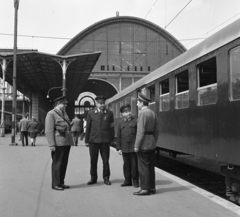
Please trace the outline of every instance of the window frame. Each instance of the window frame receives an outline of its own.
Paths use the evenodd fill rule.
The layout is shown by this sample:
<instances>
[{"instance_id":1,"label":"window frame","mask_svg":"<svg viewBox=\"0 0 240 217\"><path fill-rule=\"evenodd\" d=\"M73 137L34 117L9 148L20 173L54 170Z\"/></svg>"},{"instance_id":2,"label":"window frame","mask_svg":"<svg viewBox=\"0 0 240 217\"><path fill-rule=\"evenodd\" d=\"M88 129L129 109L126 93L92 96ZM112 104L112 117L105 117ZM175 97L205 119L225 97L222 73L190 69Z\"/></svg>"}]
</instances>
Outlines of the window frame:
<instances>
[{"instance_id":1,"label":"window frame","mask_svg":"<svg viewBox=\"0 0 240 217\"><path fill-rule=\"evenodd\" d=\"M175 75L175 109L184 109L189 108L189 87L190 89L189 85L190 81L189 83L189 70L187 69L185 70L184 70L180 72ZM179 92L178 91L178 82L179 76L181 73L185 73L183 72L187 72L188 84L188 90L183 91ZM188 92L188 105L185 107L178 107L178 105L177 101L179 98L179 97L184 95L187 94Z\"/></svg>"},{"instance_id":2,"label":"window frame","mask_svg":"<svg viewBox=\"0 0 240 217\"><path fill-rule=\"evenodd\" d=\"M217 58L218 57L214 56L210 58L205 60L200 63L196 65L197 79L197 104L198 106L202 106L213 105L217 103L218 99L218 95L216 93L216 98L215 102L203 104L201 104L201 100L200 93L201 90L205 90L206 88L206 90L210 88L213 89L216 87L216 91L218 90L217 81ZM200 68L203 64L208 62L212 60L215 60L216 74L216 81L217 82L213 83L203 86L200 87L200 81L201 83L200 74Z\"/></svg>"},{"instance_id":3,"label":"window frame","mask_svg":"<svg viewBox=\"0 0 240 217\"><path fill-rule=\"evenodd\" d=\"M168 77L158 83L159 85L159 112L165 112L170 110L170 78ZM160 100L166 97L164 96L168 96L169 100L168 99L169 103L168 103L169 105L167 110L163 110L162 108L163 108L162 104L162 100ZM163 92L162 90L162 86L165 81L167 81L168 79L168 87L169 85L168 90L168 92L166 93L161 93Z\"/></svg>"}]
</instances>

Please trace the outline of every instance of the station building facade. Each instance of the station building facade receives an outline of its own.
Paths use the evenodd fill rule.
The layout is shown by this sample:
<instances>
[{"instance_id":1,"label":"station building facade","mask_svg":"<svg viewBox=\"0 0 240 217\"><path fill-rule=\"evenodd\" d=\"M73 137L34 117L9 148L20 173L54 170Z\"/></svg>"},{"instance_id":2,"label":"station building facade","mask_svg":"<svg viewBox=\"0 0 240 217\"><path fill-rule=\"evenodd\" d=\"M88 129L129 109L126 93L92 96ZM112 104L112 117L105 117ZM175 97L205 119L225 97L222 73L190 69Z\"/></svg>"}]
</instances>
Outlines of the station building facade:
<instances>
[{"instance_id":1,"label":"station building facade","mask_svg":"<svg viewBox=\"0 0 240 217\"><path fill-rule=\"evenodd\" d=\"M144 76L178 56L186 50L180 42L165 30L153 23L143 19L129 16L117 16L97 22L82 31L70 40L57 54L63 56L101 51L101 55L91 72L89 77L80 94L75 100L75 102L69 102L68 111L71 118L76 114L83 114L87 111L95 106L94 96L102 94L109 98L113 96L118 92L124 89L140 79ZM18 102L19 108L17 112L22 113L28 112L39 120L44 120L49 107L44 104L46 100L36 92L27 101L22 96L23 102ZM33 68L41 68L42 63L36 63L37 67L33 66L33 62L31 62ZM34 71L31 73L40 73Z\"/></svg>"},{"instance_id":2,"label":"station building facade","mask_svg":"<svg viewBox=\"0 0 240 217\"><path fill-rule=\"evenodd\" d=\"M140 18L125 16L116 16L98 22L90 26L78 34L65 45L58 53L60 55L70 55L80 53L89 53L97 51L101 51L101 56L93 69L87 83L83 89L83 91L75 102L75 114L80 114L84 113L84 110L88 110L94 107L94 100L93 99L95 95L104 94L109 98L113 96L118 92L124 89L144 76L186 51L185 47L175 38L165 30L155 24Z\"/></svg>"}]
</instances>

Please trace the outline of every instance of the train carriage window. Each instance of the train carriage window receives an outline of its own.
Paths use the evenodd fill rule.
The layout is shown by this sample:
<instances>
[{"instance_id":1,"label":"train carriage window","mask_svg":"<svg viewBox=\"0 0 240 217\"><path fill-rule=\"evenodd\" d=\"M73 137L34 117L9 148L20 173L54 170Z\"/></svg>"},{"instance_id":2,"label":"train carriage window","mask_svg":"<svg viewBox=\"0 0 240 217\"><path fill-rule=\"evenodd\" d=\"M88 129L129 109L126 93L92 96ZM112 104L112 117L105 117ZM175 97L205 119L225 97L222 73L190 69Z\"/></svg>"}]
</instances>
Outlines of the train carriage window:
<instances>
[{"instance_id":1,"label":"train carriage window","mask_svg":"<svg viewBox=\"0 0 240 217\"><path fill-rule=\"evenodd\" d=\"M214 57L202 63L197 66L198 80L198 90L197 88L198 94L198 105L201 106L205 105L214 104L217 102L217 73L216 58Z\"/></svg>"},{"instance_id":2,"label":"train carriage window","mask_svg":"<svg viewBox=\"0 0 240 217\"><path fill-rule=\"evenodd\" d=\"M136 115L136 98L133 94L131 97L131 106L132 114L135 115Z\"/></svg>"},{"instance_id":3,"label":"train carriage window","mask_svg":"<svg viewBox=\"0 0 240 217\"><path fill-rule=\"evenodd\" d=\"M167 79L161 82L160 83L160 93L159 106L159 110L162 111L168 111L170 108L170 102L169 85L169 79Z\"/></svg>"},{"instance_id":4,"label":"train carriage window","mask_svg":"<svg viewBox=\"0 0 240 217\"><path fill-rule=\"evenodd\" d=\"M115 118L116 116L116 104L114 102L112 105L112 111Z\"/></svg>"},{"instance_id":5,"label":"train carriage window","mask_svg":"<svg viewBox=\"0 0 240 217\"><path fill-rule=\"evenodd\" d=\"M155 102L155 85L153 85L148 88L149 90L149 97L151 100L151 102Z\"/></svg>"},{"instance_id":6,"label":"train carriage window","mask_svg":"<svg viewBox=\"0 0 240 217\"><path fill-rule=\"evenodd\" d=\"M109 104L108 107L108 109L112 111L113 112L112 104Z\"/></svg>"},{"instance_id":7,"label":"train carriage window","mask_svg":"<svg viewBox=\"0 0 240 217\"><path fill-rule=\"evenodd\" d=\"M186 70L176 75L175 79L176 83L176 87L175 104L175 108L177 109L188 108L189 106L189 75L188 70Z\"/></svg>"},{"instance_id":8,"label":"train carriage window","mask_svg":"<svg viewBox=\"0 0 240 217\"><path fill-rule=\"evenodd\" d=\"M124 104L124 100L121 100L120 103L120 107L119 108L123 105ZM120 117L122 117L122 113L120 112L120 108L119 110L120 114Z\"/></svg>"},{"instance_id":9,"label":"train carriage window","mask_svg":"<svg viewBox=\"0 0 240 217\"><path fill-rule=\"evenodd\" d=\"M145 87L141 89L141 93L145 95L146 95L146 88Z\"/></svg>"},{"instance_id":10,"label":"train carriage window","mask_svg":"<svg viewBox=\"0 0 240 217\"><path fill-rule=\"evenodd\" d=\"M235 100L239 100L240 98L240 46L236 48L235 48L230 51L230 100L234 101Z\"/></svg>"},{"instance_id":11,"label":"train carriage window","mask_svg":"<svg viewBox=\"0 0 240 217\"><path fill-rule=\"evenodd\" d=\"M126 97L125 100L125 104L130 104L130 102L129 97Z\"/></svg>"},{"instance_id":12,"label":"train carriage window","mask_svg":"<svg viewBox=\"0 0 240 217\"><path fill-rule=\"evenodd\" d=\"M116 111L115 109L116 113L116 116L114 117L119 118L119 102L116 102Z\"/></svg>"}]
</instances>

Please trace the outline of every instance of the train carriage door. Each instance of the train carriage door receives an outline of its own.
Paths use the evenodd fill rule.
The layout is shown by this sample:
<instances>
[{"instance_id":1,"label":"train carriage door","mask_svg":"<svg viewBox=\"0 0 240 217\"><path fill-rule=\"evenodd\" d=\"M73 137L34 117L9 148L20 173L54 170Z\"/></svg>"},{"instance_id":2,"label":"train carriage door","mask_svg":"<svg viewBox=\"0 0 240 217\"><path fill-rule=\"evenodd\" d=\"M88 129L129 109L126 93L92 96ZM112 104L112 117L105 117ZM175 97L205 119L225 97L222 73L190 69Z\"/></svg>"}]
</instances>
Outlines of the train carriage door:
<instances>
[{"instance_id":1,"label":"train carriage door","mask_svg":"<svg viewBox=\"0 0 240 217\"><path fill-rule=\"evenodd\" d=\"M229 54L230 58L230 100L233 101L240 100L240 46L237 47L231 50Z\"/></svg>"}]
</instances>

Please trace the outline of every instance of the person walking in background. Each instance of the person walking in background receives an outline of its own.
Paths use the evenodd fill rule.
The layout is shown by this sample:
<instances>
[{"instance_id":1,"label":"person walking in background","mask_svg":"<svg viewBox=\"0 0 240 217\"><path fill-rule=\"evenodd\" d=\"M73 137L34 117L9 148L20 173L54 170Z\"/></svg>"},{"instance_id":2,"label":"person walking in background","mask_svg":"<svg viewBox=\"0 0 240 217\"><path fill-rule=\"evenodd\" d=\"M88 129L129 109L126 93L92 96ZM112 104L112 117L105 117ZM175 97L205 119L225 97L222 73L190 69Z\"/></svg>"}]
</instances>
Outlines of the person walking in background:
<instances>
[{"instance_id":1,"label":"person walking in background","mask_svg":"<svg viewBox=\"0 0 240 217\"><path fill-rule=\"evenodd\" d=\"M70 149L73 144L72 136L70 130L70 121L67 115L66 111L67 101L65 95L54 100L55 104L55 108L47 113L45 124L45 135L49 145L51 151L52 161L52 189L57 190L64 190L70 187L64 183L65 178L68 161Z\"/></svg>"},{"instance_id":2,"label":"person walking in background","mask_svg":"<svg viewBox=\"0 0 240 217\"><path fill-rule=\"evenodd\" d=\"M134 151L137 152L138 160L138 167L140 180L140 184L141 190L138 192L134 192L134 195L142 196L143 195L149 195L150 193L154 194L156 193L155 180L154 156L159 132L158 125L158 120L155 113L150 109L149 110L148 105L151 100L144 95L140 93L137 101L137 105L140 111L138 119L137 128L137 132L136 139L134 147Z\"/></svg>"},{"instance_id":3,"label":"person walking in background","mask_svg":"<svg viewBox=\"0 0 240 217\"><path fill-rule=\"evenodd\" d=\"M75 117L72 121L71 124L72 128L71 126L71 131L73 138L74 145L77 146L78 144L78 139L81 132L82 134L83 128L83 123L81 119L80 120L76 114Z\"/></svg>"},{"instance_id":4,"label":"person walking in background","mask_svg":"<svg viewBox=\"0 0 240 217\"><path fill-rule=\"evenodd\" d=\"M34 117L32 117L31 121L28 122L28 127L27 125L29 135L31 142L31 146L35 146L37 134L38 134L38 123Z\"/></svg>"},{"instance_id":5,"label":"person walking in background","mask_svg":"<svg viewBox=\"0 0 240 217\"><path fill-rule=\"evenodd\" d=\"M19 125L19 130L21 134L22 147L23 146L25 146L24 139L25 137L26 145L27 147L28 145L28 125L29 119L28 121L27 116L22 116L24 117L20 120Z\"/></svg>"},{"instance_id":6,"label":"person walking in background","mask_svg":"<svg viewBox=\"0 0 240 217\"><path fill-rule=\"evenodd\" d=\"M131 106L128 104L126 104L120 107L120 111L123 115L123 119L119 122L118 126L117 137L117 141L116 148L119 154L122 155L123 159L123 171L125 179L124 183L121 184L121 187L130 186L134 185L135 188L139 187L139 178L137 160L137 156L135 152L134 151L134 146L136 137L137 129L137 118L131 115Z\"/></svg>"},{"instance_id":7,"label":"person walking in background","mask_svg":"<svg viewBox=\"0 0 240 217\"><path fill-rule=\"evenodd\" d=\"M99 151L103 162L103 177L105 185L111 185L110 179L110 168L109 164L110 150L110 143L113 142L114 136L114 120L112 111L105 108L105 104L106 98L105 96L98 96L95 98L96 104L96 108L88 112L85 139L85 145L89 148L91 168L90 170L91 180L87 184L89 185L97 183L98 176L97 173L97 166Z\"/></svg>"},{"instance_id":8,"label":"person walking in background","mask_svg":"<svg viewBox=\"0 0 240 217\"><path fill-rule=\"evenodd\" d=\"M87 124L85 116L83 119L83 132L81 134L80 140L82 141L84 139L86 131L86 126Z\"/></svg>"}]
</instances>

